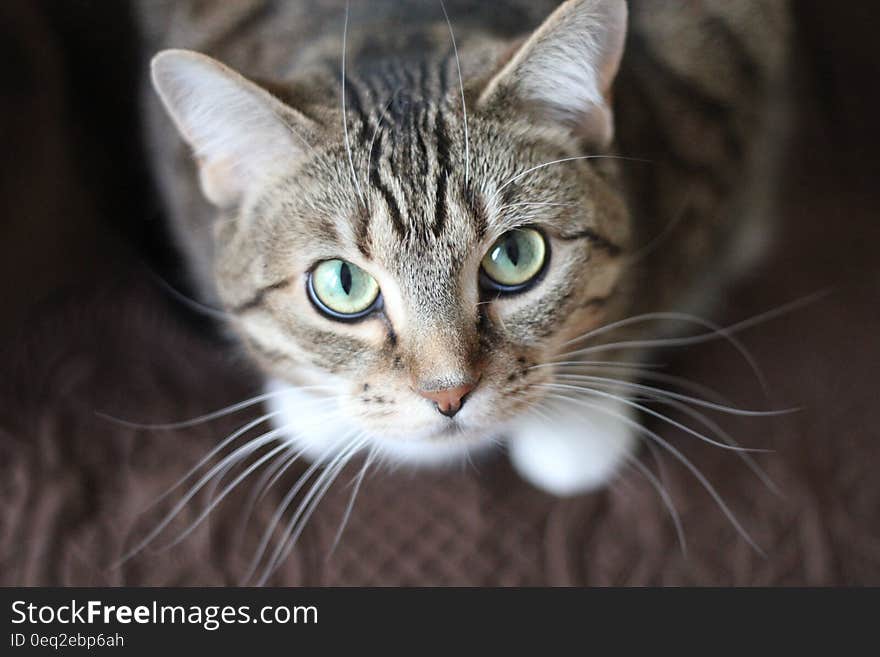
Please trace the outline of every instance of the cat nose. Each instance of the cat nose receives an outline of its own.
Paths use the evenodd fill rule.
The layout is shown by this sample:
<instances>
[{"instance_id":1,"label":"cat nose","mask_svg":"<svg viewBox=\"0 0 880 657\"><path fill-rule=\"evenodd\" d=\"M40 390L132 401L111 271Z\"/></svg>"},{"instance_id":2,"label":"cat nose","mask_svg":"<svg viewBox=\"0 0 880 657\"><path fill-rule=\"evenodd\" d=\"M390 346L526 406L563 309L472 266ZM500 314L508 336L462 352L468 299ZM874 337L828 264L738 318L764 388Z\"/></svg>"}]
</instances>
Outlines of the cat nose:
<instances>
[{"instance_id":1,"label":"cat nose","mask_svg":"<svg viewBox=\"0 0 880 657\"><path fill-rule=\"evenodd\" d=\"M450 418L457 414L463 405L466 397L475 387L475 384L467 384L439 390L418 390L418 393L425 398L434 402L436 409L443 415Z\"/></svg>"}]
</instances>

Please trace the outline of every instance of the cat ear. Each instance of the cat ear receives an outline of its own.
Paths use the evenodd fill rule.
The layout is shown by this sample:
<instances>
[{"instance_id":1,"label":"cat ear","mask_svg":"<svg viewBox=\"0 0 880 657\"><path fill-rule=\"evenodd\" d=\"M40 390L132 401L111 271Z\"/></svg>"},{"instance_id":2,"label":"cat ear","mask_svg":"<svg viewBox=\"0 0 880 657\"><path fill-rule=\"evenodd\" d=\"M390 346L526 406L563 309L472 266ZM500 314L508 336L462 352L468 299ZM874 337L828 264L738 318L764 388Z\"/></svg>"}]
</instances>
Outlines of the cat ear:
<instances>
[{"instance_id":1,"label":"cat ear","mask_svg":"<svg viewBox=\"0 0 880 657\"><path fill-rule=\"evenodd\" d=\"M608 146L613 136L613 119L610 104L610 90L622 56L626 32L627 9L625 0L568 0L559 7L531 36L486 86L478 102L483 108L519 106L540 122L553 122L564 125L591 144L600 147Z\"/></svg>"},{"instance_id":2,"label":"cat ear","mask_svg":"<svg viewBox=\"0 0 880 657\"><path fill-rule=\"evenodd\" d=\"M165 50L152 59L152 79L154 87L184 140L193 148L199 166L200 182L204 195L214 204L223 207L237 205L245 192L257 179L301 154L308 146L301 135L310 133L312 122L264 90L219 62L198 53L182 50Z\"/></svg>"}]
</instances>

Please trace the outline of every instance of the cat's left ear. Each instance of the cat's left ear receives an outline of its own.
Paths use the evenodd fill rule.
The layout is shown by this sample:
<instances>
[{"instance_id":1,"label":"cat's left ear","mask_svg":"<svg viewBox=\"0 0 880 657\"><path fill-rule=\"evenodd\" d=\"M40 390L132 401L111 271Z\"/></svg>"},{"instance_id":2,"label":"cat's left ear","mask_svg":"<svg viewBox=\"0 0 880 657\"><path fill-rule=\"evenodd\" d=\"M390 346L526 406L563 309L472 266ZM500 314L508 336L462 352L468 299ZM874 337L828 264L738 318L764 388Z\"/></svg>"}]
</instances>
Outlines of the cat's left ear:
<instances>
[{"instance_id":1,"label":"cat's left ear","mask_svg":"<svg viewBox=\"0 0 880 657\"><path fill-rule=\"evenodd\" d=\"M524 110L537 122L562 124L594 147L606 147L613 137L613 119L610 101L610 90L623 53L627 21L627 8L625 0L567 0L540 26L485 87L479 98L478 105L487 110Z\"/></svg>"},{"instance_id":2,"label":"cat's left ear","mask_svg":"<svg viewBox=\"0 0 880 657\"><path fill-rule=\"evenodd\" d=\"M152 62L152 79L154 87L184 140L192 147L199 167L200 183L205 197L217 206L226 207L239 203L246 192L262 178L295 161L309 146L304 137L315 130L313 122L260 87L219 62L196 52L181 50L166 50L155 56Z\"/></svg>"}]
</instances>

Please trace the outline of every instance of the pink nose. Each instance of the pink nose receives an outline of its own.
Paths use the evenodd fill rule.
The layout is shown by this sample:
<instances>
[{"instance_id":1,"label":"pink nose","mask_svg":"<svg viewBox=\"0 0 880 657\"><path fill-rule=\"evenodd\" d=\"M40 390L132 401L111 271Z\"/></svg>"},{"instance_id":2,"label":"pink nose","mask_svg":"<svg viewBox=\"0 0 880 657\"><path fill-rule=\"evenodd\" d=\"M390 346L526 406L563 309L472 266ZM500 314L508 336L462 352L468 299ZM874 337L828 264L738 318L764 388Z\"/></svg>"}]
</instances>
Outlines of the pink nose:
<instances>
[{"instance_id":1,"label":"pink nose","mask_svg":"<svg viewBox=\"0 0 880 657\"><path fill-rule=\"evenodd\" d=\"M440 390L430 391L419 390L418 393L425 398L434 402L437 409L440 413L448 417L452 417L459 411L463 404L466 396L474 389L475 385L471 384L467 384L459 386Z\"/></svg>"}]
</instances>

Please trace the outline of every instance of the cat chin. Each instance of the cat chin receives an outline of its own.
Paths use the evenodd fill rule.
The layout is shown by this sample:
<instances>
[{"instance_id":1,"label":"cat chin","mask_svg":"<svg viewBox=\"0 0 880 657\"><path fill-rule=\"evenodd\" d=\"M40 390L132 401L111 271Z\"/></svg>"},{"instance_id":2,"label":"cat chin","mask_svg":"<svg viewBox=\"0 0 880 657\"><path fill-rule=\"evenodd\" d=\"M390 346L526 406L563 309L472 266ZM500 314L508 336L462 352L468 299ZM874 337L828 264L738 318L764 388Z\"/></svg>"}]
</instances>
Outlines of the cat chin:
<instances>
[{"instance_id":1,"label":"cat chin","mask_svg":"<svg viewBox=\"0 0 880 657\"><path fill-rule=\"evenodd\" d=\"M618 401L591 401L589 407L573 406L545 420L522 417L506 425L503 434L507 440L512 464L522 477L545 492L559 496L568 496L591 491L607 484L631 456L637 445L636 425L631 407ZM498 443L498 433L451 431L418 438L369 435L354 424L338 418L338 413L327 414L316 409L316 396L271 379L266 386L268 411L275 429L310 461L324 462L333 458L350 446L355 437L367 437L359 452L374 449L379 460L392 464L426 467L448 465L489 449Z\"/></svg>"},{"instance_id":2,"label":"cat chin","mask_svg":"<svg viewBox=\"0 0 880 657\"><path fill-rule=\"evenodd\" d=\"M371 442L376 447L379 458L392 464L409 465L421 467L439 467L462 462L469 457L477 453L488 451L497 443L489 438L482 439L458 440L409 440L374 438Z\"/></svg>"},{"instance_id":3,"label":"cat chin","mask_svg":"<svg viewBox=\"0 0 880 657\"><path fill-rule=\"evenodd\" d=\"M348 446L355 437L367 437L361 451L367 452L373 447L379 460L392 464L420 466L440 466L462 461L475 453L487 450L497 442L492 434L476 433L454 430L417 437L382 436L366 432L354 423L337 418L338 413L329 413L316 396L272 378L266 384L266 406L274 429L287 439L307 460L322 462L331 459Z\"/></svg>"}]
</instances>

